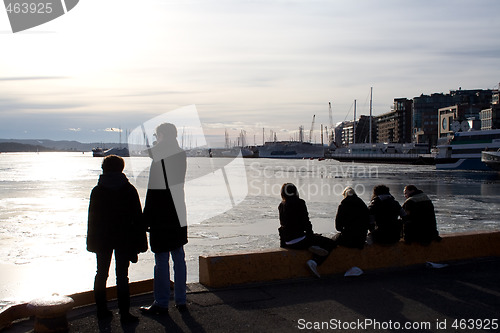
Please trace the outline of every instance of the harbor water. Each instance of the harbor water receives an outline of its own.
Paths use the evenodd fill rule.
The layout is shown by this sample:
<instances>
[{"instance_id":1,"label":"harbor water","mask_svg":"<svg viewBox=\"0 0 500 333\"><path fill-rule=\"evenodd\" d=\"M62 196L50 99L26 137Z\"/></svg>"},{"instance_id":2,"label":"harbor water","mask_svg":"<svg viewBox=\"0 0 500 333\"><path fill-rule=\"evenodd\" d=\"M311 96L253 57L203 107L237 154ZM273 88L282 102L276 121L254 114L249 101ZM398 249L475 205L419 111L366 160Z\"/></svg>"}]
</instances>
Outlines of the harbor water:
<instances>
[{"instance_id":1,"label":"harbor water","mask_svg":"<svg viewBox=\"0 0 500 333\"><path fill-rule=\"evenodd\" d=\"M287 181L297 185L301 197L306 200L314 231L330 237L335 233L334 219L345 186L352 186L367 204L370 200L373 187L379 184L387 184L397 201L404 202L403 189L406 184L414 184L428 194L435 206L440 234L485 230L500 230L500 173L435 170L435 166L422 166L383 164L360 164L334 161L189 157L186 184L189 242L185 247L189 282L198 281L198 256L213 253L248 251L279 247L277 229L279 225L277 207L280 201L280 186ZM0 308L5 305L55 293L66 294L92 290L95 268L95 255L86 251L87 214L90 192L97 182L102 158L92 157L92 153L1 153L0 158L0 284ZM150 159L146 157L125 157L126 166L125 173L137 188L143 204L145 196ZM129 276L132 282L153 277L154 255L149 251L139 255L139 263L131 264ZM111 266L108 285L114 285L114 266Z\"/></svg>"}]
</instances>

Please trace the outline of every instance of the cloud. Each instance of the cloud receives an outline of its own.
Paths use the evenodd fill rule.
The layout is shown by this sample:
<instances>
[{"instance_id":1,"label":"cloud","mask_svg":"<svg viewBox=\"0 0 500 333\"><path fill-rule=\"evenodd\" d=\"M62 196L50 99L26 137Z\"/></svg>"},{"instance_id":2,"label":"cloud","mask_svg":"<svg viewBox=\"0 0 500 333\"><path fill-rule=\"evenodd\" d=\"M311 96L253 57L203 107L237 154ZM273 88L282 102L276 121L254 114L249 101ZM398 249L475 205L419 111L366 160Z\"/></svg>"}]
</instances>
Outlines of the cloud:
<instances>
[{"instance_id":1,"label":"cloud","mask_svg":"<svg viewBox=\"0 0 500 333\"><path fill-rule=\"evenodd\" d=\"M82 107L85 104L62 103L64 102L56 103L48 103L31 101L20 99L8 99L4 100L0 99L0 117L10 115L16 118L23 117L24 115L29 116L36 114L57 114L62 117L71 116L71 115L68 111Z\"/></svg>"},{"instance_id":2,"label":"cloud","mask_svg":"<svg viewBox=\"0 0 500 333\"><path fill-rule=\"evenodd\" d=\"M186 105L196 104L204 129L224 138L224 130L244 130L260 137L264 129L296 131L300 125L310 129L312 115L316 113L316 127L328 123L328 102L332 102L333 122L343 121L351 109L354 98L358 100L358 114L367 114L361 105L374 87L373 114L377 115L389 111L395 97L414 98L422 93L445 92L460 86L464 89L491 88L499 80L495 65L500 59L500 34L491 33L500 29L498 14L500 2L484 0L479 7L475 2L442 0L438 2L425 0L412 3L392 0L370 1L281 1L209 1L183 2L145 1L139 8L129 1L110 0L103 6L98 0L90 0L62 20L57 20L46 27L58 33L50 34L9 36L0 34L0 42L7 51L0 54L1 89L0 116L3 122L9 122L6 116L20 115L13 123L24 117L26 126L39 127L32 119L35 114L44 115L62 129L81 128L80 134L101 128L95 135L87 134L92 139L99 135L114 135L119 129L104 131L104 126L119 126L129 129L154 116ZM122 15L110 19L109 14L118 5ZM86 24L91 16L93 25Z\"/></svg>"},{"instance_id":3,"label":"cloud","mask_svg":"<svg viewBox=\"0 0 500 333\"><path fill-rule=\"evenodd\" d=\"M106 132L122 132L122 129L120 128L107 128L103 130Z\"/></svg>"},{"instance_id":4,"label":"cloud","mask_svg":"<svg viewBox=\"0 0 500 333\"><path fill-rule=\"evenodd\" d=\"M180 95L193 94L202 93L199 91L171 90L168 90L164 91L146 91L129 93L117 95L119 97L148 97L163 96Z\"/></svg>"},{"instance_id":5,"label":"cloud","mask_svg":"<svg viewBox=\"0 0 500 333\"><path fill-rule=\"evenodd\" d=\"M58 80L67 79L70 77L56 76L27 76L25 77L0 77L0 81L25 81L44 80Z\"/></svg>"}]
</instances>

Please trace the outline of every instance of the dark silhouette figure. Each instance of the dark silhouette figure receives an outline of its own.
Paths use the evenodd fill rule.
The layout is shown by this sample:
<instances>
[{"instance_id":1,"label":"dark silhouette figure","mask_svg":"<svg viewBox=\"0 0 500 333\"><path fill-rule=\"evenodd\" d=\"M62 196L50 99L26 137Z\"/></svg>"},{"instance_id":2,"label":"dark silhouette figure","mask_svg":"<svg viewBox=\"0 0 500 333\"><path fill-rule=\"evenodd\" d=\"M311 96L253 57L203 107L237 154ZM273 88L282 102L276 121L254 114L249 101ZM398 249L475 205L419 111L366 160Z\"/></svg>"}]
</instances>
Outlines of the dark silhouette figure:
<instances>
[{"instance_id":1,"label":"dark silhouette figure","mask_svg":"<svg viewBox=\"0 0 500 333\"><path fill-rule=\"evenodd\" d=\"M335 227L338 232L333 238L337 245L340 245L353 248L363 248L366 241L369 221L368 208L361 198L358 197L354 190L350 187L346 187L343 192L344 199L341 202L338 208L335 220Z\"/></svg>"},{"instance_id":2,"label":"dark silhouette figure","mask_svg":"<svg viewBox=\"0 0 500 333\"><path fill-rule=\"evenodd\" d=\"M298 191L295 185L291 183L285 183L281 189L282 202L278 206L280 226L278 230L280 237L280 246L284 248L297 249L307 249L313 253L313 258L306 263L311 270L317 277L321 277L317 270L317 266L321 265L326 259L330 252L336 247L335 243L332 239L313 233L312 225L309 219L308 212L305 201L299 198Z\"/></svg>"},{"instance_id":3,"label":"dark silhouette figure","mask_svg":"<svg viewBox=\"0 0 500 333\"><path fill-rule=\"evenodd\" d=\"M438 241L441 240L437 229L437 225L434 208L432 202L425 193L413 185L407 185L404 190L404 193L406 200L403 205L406 215L403 228L405 242L418 242L424 244L428 244L434 240Z\"/></svg>"},{"instance_id":4,"label":"dark silhouette figure","mask_svg":"<svg viewBox=\"0 0 500 333\"><path fill-rule=\"evenodd\" d=\"M170 280L169 257L172 256L174 271L174 297L177 308L181 311L186 310L186 284L187 272L185 259L184 246L188 241L187 234L187 216L184 191L184 185L187 165L186 154L179 146L177 140L177 130L174 124L164 123L156 127L156 143L148 152L152 160L144 211L145 221L149 229L151 250L155 253L154 282L154 301L152 305L140 308L144 314L163 314L168 312L170 293Z\"/></svg>"},{"instance_id":5,"label":"dark silhouette figure","mask_svg":"<svg viewBox=\"0 0 500 333\"><path fill-rule=\"evenodd\" d=\"M111 155L104 158L102 164L103 173L99 178L98 184L92 190L90 199L88 219L87 250L96 253L97 263L97 271L94 284L94 293L97 309L97 315L99 319L112 318L112 312L107 308L106 283L113 252L115 256L116 272L116 281L118 297L118 305L122 323L135 322L139 319L129 313L130 305L128 277L129 262L137 262L137 254L147 250L147 243L145 227L142 222L142 211L139 196L134 186L130 184L127 178L122 172L124 168L124 161L120 156Z\"/></svg>"},{"instance_id":6,"label":"dark silhouette figure","mask_svg":"<svg viewBox=\"0 0 500 333\"><path fill-rule=\"evenodd\" d=\"M398 218L406 215L400 205L390 193L390 189L384 185L378 185L374 187L372 199L368 206L370 214L370 235L375 243L388 244L393 244L400 241L402 233L402 221Z\"/></svg>"}]
</instances>

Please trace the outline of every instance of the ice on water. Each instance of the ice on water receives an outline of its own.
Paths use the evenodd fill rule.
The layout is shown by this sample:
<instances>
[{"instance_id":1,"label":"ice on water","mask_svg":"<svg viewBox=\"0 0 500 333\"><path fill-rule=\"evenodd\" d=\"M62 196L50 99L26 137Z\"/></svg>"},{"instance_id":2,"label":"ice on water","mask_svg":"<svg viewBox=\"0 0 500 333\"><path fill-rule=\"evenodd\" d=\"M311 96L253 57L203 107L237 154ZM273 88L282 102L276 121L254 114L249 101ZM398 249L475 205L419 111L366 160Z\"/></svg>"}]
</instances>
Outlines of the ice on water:
<instances>
[{"instance_id":1,"label":"ice on water","mask_svg":"<svg viewBox=\"0 0 500 333\"><path fill-rule=\"evenodd\" d=\"M500 173L435 170L434 166L420 166L342 163L334 161L301 160L241 159L240 169L229 168L234 158L188 158L187 189L190 219L189 224L189 242L186 248L189 281L196 281L198 277L198 255L203 254L279 247L277 229L279 225L277 207L280 201L280 186L287 181L298 185L300 196L306 200L315 231L328 236L335 234L333 221L344 186L352 186L364 201L369 203L374 185L387 184L395 198L402 204L404 185L414 184L426 192L435 204L439 231L443 233L480 230L500 230L500 222L497 216L500 209ZM33 296L37 288L44 292L58 288L64 292L75 292L91 289L95 269L94 256L86 251L85 243L88 203L90 192L97 182L102 158L93 158L90 153L26 153L22 154L0 154L0 266L14 270L13 274L1 277L0 300L18 297L20 293ZM147 184L147 174L133 175L130 165L149 165L150 161L147 157L127 157L125 172L144 200ZM152 253L140 254L139 263L130 266L130 280L151 279L154 262ZM111 271L110 284L115 282Z\"/></svg>"}]
</instances>

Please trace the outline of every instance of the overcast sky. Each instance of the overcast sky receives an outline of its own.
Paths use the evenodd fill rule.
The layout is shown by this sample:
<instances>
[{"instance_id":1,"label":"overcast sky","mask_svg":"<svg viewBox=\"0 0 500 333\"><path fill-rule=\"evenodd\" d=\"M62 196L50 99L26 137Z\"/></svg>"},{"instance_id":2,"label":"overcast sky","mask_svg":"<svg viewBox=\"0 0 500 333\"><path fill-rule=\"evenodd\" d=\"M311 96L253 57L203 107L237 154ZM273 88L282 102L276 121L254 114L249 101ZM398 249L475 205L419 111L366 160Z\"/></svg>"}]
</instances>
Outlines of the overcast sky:
<instances>
[{"instance_id":1,"label":"overcast sky","mask_svg":"<svg viewBox=\"0 0 500 333\"><path fill-rule=\"evenodd\" d=\"M308 131L316 114L315 130L329 125L328 103L332 102L334 123L353 118L353 101L357 99L357 114L369 114L370 87L373 87L373 115L389 112L394 98L416 96L459 89L497 89L500 78L500 0L409 1L395 0L336 1L220 0L186 1L150 0L81 0L73 10L50 22L23 32L12 33L6 12L0 9L0 138L64 139L85 142L118 141L117 132L106 132L107 128L132 129L151 118L187 105L195 104L209 142L218 134L223 142L225 128L234 139L242 128L246 131L249 144L262 144L262 129L276 131L279 140L288 140L301 124Z\"/></svg>"}]
</instances>

